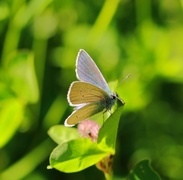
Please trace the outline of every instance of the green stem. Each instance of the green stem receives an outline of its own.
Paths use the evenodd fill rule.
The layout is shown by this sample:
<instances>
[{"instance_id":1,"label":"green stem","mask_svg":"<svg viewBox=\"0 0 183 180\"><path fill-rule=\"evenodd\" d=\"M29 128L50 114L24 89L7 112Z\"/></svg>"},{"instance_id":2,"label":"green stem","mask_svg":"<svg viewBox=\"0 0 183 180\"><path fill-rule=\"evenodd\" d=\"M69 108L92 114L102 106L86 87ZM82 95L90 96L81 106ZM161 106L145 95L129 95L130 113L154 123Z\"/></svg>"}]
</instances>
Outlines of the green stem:
<instances>
[{"instance_id":1,"label":"green stem","mask_svg":"<svg viewBox=\"0 0 183 180\"><path fill-rule=\"evenodd\" d=\"M4 63L4 62L8 54L17 49L20 37L21 31L21 29L17 28L14 24L13 22L10 22L6 35L4 42L1 58L2 60L3 65Z\"/></svg>"},{"instance_id":2,"label":"green stem","mask_svg":"<svg viewBox=\"0 0 183 180\"><path fill-rule=\"evenodd\" d=\"M46 54L47 50L47 39L39 39L35 38L33 42L33 51L35 56L34 60L35 58L35 70L37 78L39 89L40 94L42 94L43 82L43 80L45 69ZM34 105L33 106L34 113L37 117L35 118L39 118L40 114L41 101L38 101L38 103Z\"/></svg>"},{"instance_id":3,"label":"green stem","mask_svg":"<svg viewBox=\"0 0 183 180\"><path fill-rule=\"evenodd\" d=\"M93 46L95 46L95 44L97 44L101 37L104 32L105 32L109 25L117 9L118 5L120 1L118 0L106 0L95 23L92 28L89 35L89 44Z\"/></svg>"},{"instance_id":4,"label":"green stem","mask_svg":"<svg viewBox=\"0 0 183 180\"><path fill-rule=\"evenodd\" d=\"M108 180L112 180L112 177L113 173L111 172L109 173L104 173L105 179Z\"/></svg>"}]
</instances>

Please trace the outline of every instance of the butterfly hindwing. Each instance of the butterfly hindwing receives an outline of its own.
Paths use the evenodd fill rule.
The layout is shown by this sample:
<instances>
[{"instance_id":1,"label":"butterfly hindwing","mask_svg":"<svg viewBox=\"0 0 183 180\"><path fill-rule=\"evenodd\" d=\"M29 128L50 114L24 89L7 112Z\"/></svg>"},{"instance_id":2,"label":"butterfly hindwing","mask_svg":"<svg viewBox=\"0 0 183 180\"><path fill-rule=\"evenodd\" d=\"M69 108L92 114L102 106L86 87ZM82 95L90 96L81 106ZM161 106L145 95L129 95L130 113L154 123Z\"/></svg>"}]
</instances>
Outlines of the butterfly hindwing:
<instances>
[{"instance_id":1,"label":"butterfly hindwing","mask_svg":"<svg viewBox=\"0 0 183 180\"><path fill-rule=\"evenodd\" d=\"M100 104L96 103L90 103L92 104L88 104L74 111L65 121L64 125L68 127L74 126L76 124L83 120L84 120L93 115L96 114L104 109Z\"/></svg>"}]
</instances>

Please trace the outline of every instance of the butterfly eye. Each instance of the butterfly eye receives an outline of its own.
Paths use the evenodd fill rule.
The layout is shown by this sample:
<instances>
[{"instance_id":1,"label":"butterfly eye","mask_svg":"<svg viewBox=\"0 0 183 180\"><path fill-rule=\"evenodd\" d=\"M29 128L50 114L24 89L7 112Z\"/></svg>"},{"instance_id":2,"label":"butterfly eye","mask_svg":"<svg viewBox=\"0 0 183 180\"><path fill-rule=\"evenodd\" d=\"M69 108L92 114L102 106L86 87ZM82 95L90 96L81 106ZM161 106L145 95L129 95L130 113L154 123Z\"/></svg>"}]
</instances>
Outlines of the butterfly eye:
<instances>
[{"instance_id":1,"label":"butterfly eye","mask_svg":"<svg viewBox=\"0 0 183 180\"><path fill-rule=\"evenodd\" d=\"M116 93L115 93L111 95L111 99L113 99L114 100L119 98L118 94Z\"/></svg>"},{"instance_id":2,"label":"butterfly eye","mask_svg":"<svg viewBox=\"0 0 183 180\"><path fill-rule=\"evenodd\" d=\"M114 101L117 97L116 95L115 95L113 95L111 96Z\"/></svg>"}]
</instances>

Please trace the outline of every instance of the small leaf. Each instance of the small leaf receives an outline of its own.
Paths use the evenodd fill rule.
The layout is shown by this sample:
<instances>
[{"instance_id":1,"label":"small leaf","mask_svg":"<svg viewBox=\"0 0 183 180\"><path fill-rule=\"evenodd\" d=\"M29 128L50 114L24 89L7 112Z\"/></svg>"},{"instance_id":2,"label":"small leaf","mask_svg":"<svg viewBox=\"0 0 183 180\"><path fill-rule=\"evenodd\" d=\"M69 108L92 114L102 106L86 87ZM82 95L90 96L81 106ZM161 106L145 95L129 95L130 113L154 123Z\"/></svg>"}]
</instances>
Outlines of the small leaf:
<instances>
[{"instance_id":1,"label":"small leaf","mask_svg":"<svg viewBox=\"0 0 183 180\"><path fill-rule=\"evenodd\" d=\"M34 68L34 61L33 54L25 51L23 52L18 52L13 54L4 62L5 67L5 71L9 80L9 85L11 89L15 92L17 96L21 98L25 102L29 102L34 103L38 100L39 96L39 94L36 76Z\"/></svg>"},{"instance_id":2,"label":"small leaf","mask_svg":"<svg viewBox=\"0 0 183 180\"><path fill-rule=\"evenodd\" d=\"M122 112L123 108L123 106L120 106L105 122L101 128L99 132L98 140L98 144L99 143L105 139L106 143L109 147L115 148L117 134L118 130L118 126Z\"/></svg>"},{"instance_id":3,"label":"small leaf","mask_svg":"<svg viewBox=\"0 0 183 180\"><path fill-rule=\"evenodd\" d=\"M100 143L100 146L96 143L92 142L90 139L84 138L80 138L78 139L72 140L68 142L61 144L55 148L51 154L50 159L50 166L60 171L69 173L72 172L77 172L95 164L105 157L115 152L114 151L114 150L105 146L105 147L106 148L100 148L103 147Z\"/></svg>"},{"instance_id":4,"label":"small leaf","mask_svg":"<svg viewBox=\"0 0 183 180\"><path fill-rule=\"evenodd\" d=\"M62 125L54 125L56 126L52 126L49 130L48 133L51 138L58 144L62 144L63 143L74 139L79 138L79 134L76 128L69 128Z\"/></svg>"},{"instance_id":5,"label":"small leaf","mask_svg":"<svg viewBox=\"0 0 183 180\"><path fill-rule=\"evenodd\" d=\"M137 164L136 165L133 170L132 170L127 178L129 180L159 180L161 179L157 173L153 170L149 163L149 160L145 160L141 161Z\"/></svg>"}]
</instances>

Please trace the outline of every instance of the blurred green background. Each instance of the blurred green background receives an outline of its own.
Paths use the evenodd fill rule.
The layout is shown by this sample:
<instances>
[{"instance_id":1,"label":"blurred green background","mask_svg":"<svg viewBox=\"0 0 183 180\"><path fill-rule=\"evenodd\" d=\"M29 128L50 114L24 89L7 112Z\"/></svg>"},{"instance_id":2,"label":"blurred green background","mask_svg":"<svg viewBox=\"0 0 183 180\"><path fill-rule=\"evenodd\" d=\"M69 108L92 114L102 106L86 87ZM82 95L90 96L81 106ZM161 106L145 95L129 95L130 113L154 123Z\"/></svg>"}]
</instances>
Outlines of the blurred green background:
<instances>
[{"instance_id":1,"label":"blurred green background","mask_svg":"<svg viewBox=\"0 0 183 180\"><path fill-rule=\"evenodd\" d=\"M48 137L47 132L50 127L56 124L63 124L64 120L73 110L68 104L66 96L70 83L76 79L75 70L75 62L78 51L82 48L89 53L99 67L108 83L115 80L122 81L130 72L131 76L116 89L119 95L126 103L120 123L114 167L114 176L119 177L127 175L134 165L142 159L151 159L152 166L159 173L163 179L183 180L183 45L183 0L136 0L132 1L122 0L95 0L91 1L81 0L69 0L65 1L55 0L0 0L0 52L1 58L0 63L0 179L9 180L23 179L27 180L72 179L88 180L93 179L103 179L103 174L94 167L89 168L82 172L66 174L53 170L45 169L49 163L49 155L56 144Z\"/></svg>"}]
</instances>

